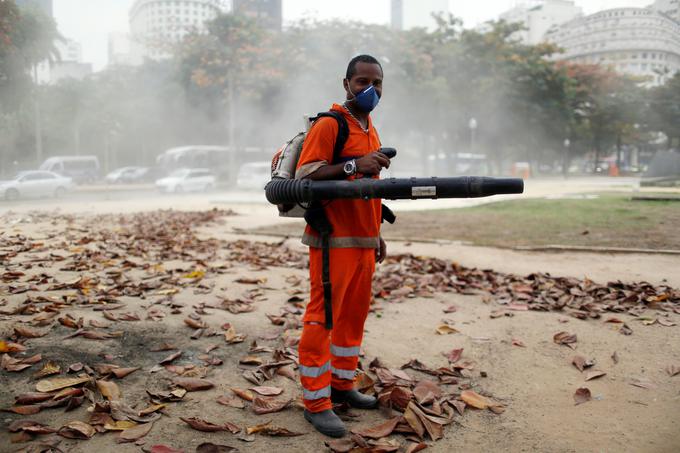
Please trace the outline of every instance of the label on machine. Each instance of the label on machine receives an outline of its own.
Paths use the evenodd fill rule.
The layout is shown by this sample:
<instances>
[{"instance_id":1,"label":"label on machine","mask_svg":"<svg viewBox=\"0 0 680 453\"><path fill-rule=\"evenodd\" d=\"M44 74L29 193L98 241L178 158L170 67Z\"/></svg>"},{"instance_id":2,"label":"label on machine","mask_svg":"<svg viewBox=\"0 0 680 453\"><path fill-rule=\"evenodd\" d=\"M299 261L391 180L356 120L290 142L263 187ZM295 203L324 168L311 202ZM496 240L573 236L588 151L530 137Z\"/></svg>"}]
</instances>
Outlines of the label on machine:
<instances>
[{"instance_id":1,"label":"label on machine","mask_svg":"<svg viewBox=\"0 0 680 453\"><path fill-rule=\"evenodd\" d=\"M436 197L436 186L416 186L412 188L412 195L414 198L431 197Z\"/></svg>"}]
</instances>

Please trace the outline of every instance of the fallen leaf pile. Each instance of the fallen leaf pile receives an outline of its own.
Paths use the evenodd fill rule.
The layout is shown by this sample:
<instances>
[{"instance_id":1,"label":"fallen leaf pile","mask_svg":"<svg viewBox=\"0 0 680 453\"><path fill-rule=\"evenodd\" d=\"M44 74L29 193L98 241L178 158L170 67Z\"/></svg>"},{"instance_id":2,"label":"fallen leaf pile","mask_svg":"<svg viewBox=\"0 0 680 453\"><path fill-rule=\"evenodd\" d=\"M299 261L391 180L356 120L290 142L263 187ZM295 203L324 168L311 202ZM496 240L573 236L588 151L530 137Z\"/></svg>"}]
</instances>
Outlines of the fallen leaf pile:
<instances>
[{"instance_id":1,"label":"fallen leaf pile","mask_svg":"<svg viewBox=\"0 0 680 453\"><path fill-rule=\"evenodd\" d=\"M286 391L280 383L297 382L297 352L309 282L293 274L285 278L286 293L278 313L264 313L274 332L255 338L232 318L253 312L271 289L262 272L272 267L306 269L307 255L280 244L207 238L200 228L217 225L232 212L215 209L203 212L159 211L141 214L91 216L84 222L74 216L32 213L21 222L48 222L59 227L39 239L9 232L0 234L0 261L4 286L0 294L0 318L9 322L7 339L0 341L0 370L32 384L32 391L15 395L15 402L2 410L25 417L47 410L61 413L64 420L51 426L28 419L13 420L9 426L12 442L33 442L27 451L59 451L60 441L85 440L108 433L119 443L132 442L141 446L161 416L183 429L232 435L242 442L253 442L257 436L290 437L304 435L266 420L270 414L300 410L300 392ZM447 292L485 295L502 307L491 317L506 316L517 310L560 311L580 319L600 318L604 312L632 314L645 325L668 327L675 325L666 315L671 312L680 313L680 291L666 286L614 283L600 285L590 281L533 274L525 277L463 267L449 261L406 255L390 256L375 275L374 299L395 302ZM374 426L353 425L350 437L326 442L332 451L416 452L442 437L445 428L469 408L501 414L505 406L478 388L477 376L487 377L457 348L443 354L449 365L433 369L415 358L399 368L389 368L376 359L356 379L361 391L376 396L386 420ZM153 355L151 363L108 354L108 344L128 345L134 325L155 326L169 319L177 322L173 332L195 341L196 347L178 347L175 338L143 346ZM183 413L183 406L195 395L209 395L217 408L234 408L259 422L237 424L223 418ZM74 363L36 349L51 342L75 345L83 341L102 348L97 360L85 354ZM570 360L586 381L601 378L607 373L593 369L594 360L578 355ZM240 373L241 384L230 382L226 394L214 377L219 366ZM227 297L215 283L215 277L233 273L231 283L240 295ZM577 335L565 331L554 333L555 348L576 347ZM460 332L445 320L431 335L453 335ZM626 335L633 330L614 316L604 321ZM235 451L234 447L203 443L195 451ZM574 396L577 405L591 400L590 390L580 387ZM638 378L629 384L649 390L654 384ZM680 374L680 365L672 364L665 369L670 378ZM180 451L164 445L154 445L147 451L166 452ZM229 322L214 322L214 312L229 313ZM235 265L245 266L256 275L236 275ZM347 421L355 418L350 409L339 407L338 411ZM177 301L188 293L192 294L190 304ZM522 341L513 337L512 346L527 347ZM444 313L455 313L457 308L450 304ZM138 382L154 382L140 390ZM654 317L644 312L654 308Z\"/></svg>"},{"instance_id":2,"label":"fallen leaf pile","mask_svg":"<svg viewBox=\"0 0 680 453\"><path fill-rule=\"evenodd\" d=\"M404 254L389 256L376 273L374 281L374 293L376 297L391 301L398 301L407 297L432 297L435 293L452 292L463 294L488 294L499 304L508 310L519 311L526 310L561 311L580 319L600 318L604 312L628 313L639 318L646 309L656 309L662 312L674 312L680 314L680 290L665 285L655 286L645 282L635 283L610 282L605 285L598 284L588 279L554 277L548 274L536 273L524 277L487 270L467 268L446 260ZM672 324L659 316L652 321L665 326Z\"/></svg>"}]
</instances>

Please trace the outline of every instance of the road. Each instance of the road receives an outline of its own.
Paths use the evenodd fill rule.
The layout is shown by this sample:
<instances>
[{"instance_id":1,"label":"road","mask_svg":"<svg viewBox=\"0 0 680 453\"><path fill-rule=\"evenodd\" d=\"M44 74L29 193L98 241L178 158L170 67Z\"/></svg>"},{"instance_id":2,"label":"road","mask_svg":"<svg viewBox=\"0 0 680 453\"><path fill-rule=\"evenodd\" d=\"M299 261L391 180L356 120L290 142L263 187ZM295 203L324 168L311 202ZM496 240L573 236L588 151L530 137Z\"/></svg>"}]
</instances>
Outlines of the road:
<instances>
[{"instance_id":1,"label":"road","mask_svg":"<svg viewBox=\"0 0 680 453\"><path fill-rule=\"evenodd\" d=\"M253 210L275 213L265 199L263 191L219 190L207 193L187 194L159 194L151 186L135 185L132 186L83 186L59 200L51 199L19 200L14 202L0 201L0 214L10 211L16 212L59 209L64 212L132 212L153 209L206 209L219 206ZM526 198L581 196L585 193L608 191L620 191L631 192L639 190L646 191L651 189L639 189L639 178L624 178L595 177L591 178L576 178L565 180L560 178L540 179L530 179L525 182L525 193L521 195L508 195L477 199L403 200L387 202L395 211L407 211L467 207L502 200Z\"/></svg>"}]
</instances>

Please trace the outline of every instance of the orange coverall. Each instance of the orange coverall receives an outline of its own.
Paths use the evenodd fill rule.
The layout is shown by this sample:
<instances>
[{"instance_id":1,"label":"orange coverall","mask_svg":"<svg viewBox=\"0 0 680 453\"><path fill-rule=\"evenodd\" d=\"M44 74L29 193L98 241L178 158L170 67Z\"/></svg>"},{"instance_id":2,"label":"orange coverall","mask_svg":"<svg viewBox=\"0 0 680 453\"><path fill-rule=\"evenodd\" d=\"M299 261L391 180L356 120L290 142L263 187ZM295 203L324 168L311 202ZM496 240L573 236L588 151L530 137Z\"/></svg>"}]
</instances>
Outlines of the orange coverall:
<instances>
[{"instance_id":1,"label":"orange coverall","mask_svg":"<svg viewBox=\"0 0 680 453\"><path fill-rule=\"evenodd\" d=\"M330 239L330 279L332 287L333 329L328 331L324 326L324 297L322 281L322 259L321 240L316 232L307 225L302 242L309 246L311 295L303 320L303 330L299 346L300 373L305 407L311 412L318 412L332 408L330 397L331 387L341 390L349 390L353 388L365 321L367 316L372 295L371 283L375 267L375 253L379 246L381 215L381 199L367 200L336 200L324 202L326 215L334 230ZM302 178L314 172L321 166L332 163L334 146L338 130L336 119L324 117L316 121L305 139L296 172L296 178ZM349 137L339 157L361 157L380 148L380 140L370 118L367 133L359 124L342 106L334 104L331 109L343 114L349 126ZM350 178L363 176L359 174Z\"/></svg>"}]
</instances>

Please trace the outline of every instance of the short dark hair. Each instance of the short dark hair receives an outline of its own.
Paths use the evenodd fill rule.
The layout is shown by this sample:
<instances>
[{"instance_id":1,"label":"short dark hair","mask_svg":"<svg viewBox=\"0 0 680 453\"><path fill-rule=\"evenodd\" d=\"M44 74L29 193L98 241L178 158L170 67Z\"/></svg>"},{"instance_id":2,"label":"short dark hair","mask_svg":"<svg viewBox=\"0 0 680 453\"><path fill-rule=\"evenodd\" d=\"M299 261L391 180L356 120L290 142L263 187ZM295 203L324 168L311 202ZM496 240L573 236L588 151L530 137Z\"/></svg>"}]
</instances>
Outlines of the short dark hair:
<instances>
[{"instance_id":1,"label":"short dark hair","mask_svg":"<svg viewBox=\"0 0 680 453\"><path fill-rule=\"evenodd\" d=\"M364 63L377 64L380 68L382 73L383 69L382 66L378 60L372 56L364 54L353 57L350 61L347 68L346 77L349 81L356 73L356 64L360 62Z\"/></svg>"}]
</instances>

